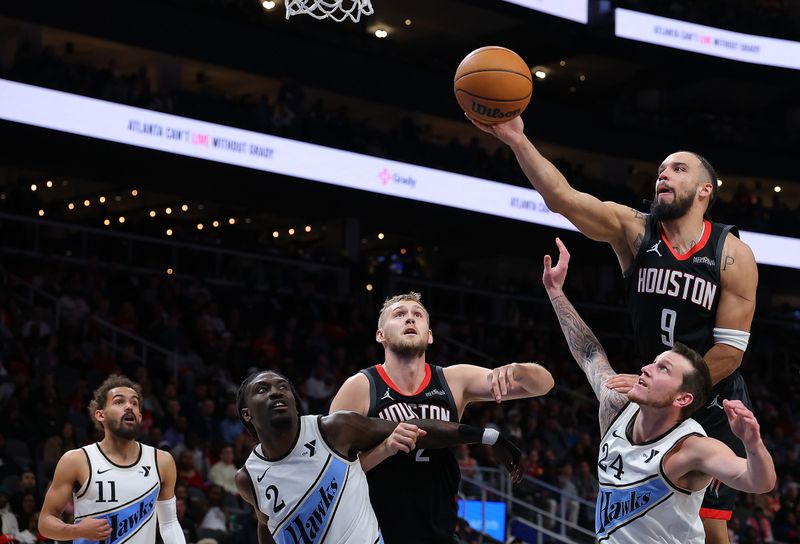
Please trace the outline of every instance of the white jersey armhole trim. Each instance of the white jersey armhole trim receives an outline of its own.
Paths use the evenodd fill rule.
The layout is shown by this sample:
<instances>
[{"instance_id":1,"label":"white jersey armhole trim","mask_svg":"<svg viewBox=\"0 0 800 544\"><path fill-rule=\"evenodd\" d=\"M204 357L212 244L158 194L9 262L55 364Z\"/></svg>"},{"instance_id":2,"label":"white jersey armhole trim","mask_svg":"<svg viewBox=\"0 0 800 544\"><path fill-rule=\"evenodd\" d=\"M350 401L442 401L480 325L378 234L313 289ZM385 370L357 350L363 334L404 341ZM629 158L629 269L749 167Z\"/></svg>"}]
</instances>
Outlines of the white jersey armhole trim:
<instances>
[{"instance_id":1,"label":"white jersey armhole trim","mask_svg":"<svg viewBox=\"0 0 800 544\"><path fill-rule=\"evenodd\" d=\"M704 435L698 432L690 432L680 437L673 443L672 447L663 454L659 462L659 474L667 486L674 491L687 495L704 491L708 484L699 490L691 490L683 488L673 483L666 474L664 468L664 461L671 452L686 439L692 436L696 436L703 437Z\"/></svg>"},{"instance_id":2,"label":"white jersey armhole trim","mask_svg":"<svg viewBox=\"0 0 800 544\"><path fill-rule=\"evenodd\" d=\"M85 447L80 447L81 450L84 454L87 462L88 470L88 477L85 483L79 487L78 491L75 494L75 498L78 499L82 498L88 491L92 481L92 466L90 457Z\"/></svg>"},{"instance_id":3,"label":"white jersey armhole trim","mask_svg":"<svg viewBox=\"0 0 800 544\"><path fill-rule=\"evenodd\" d=\"M354 459L349 459L343 455L330 443L321 427L321 421L322 415L314 416L317 430L319 436L324 443L326 447L334 457L350 465L361 462L357 454Z\"/></svg>"}]
</instances>

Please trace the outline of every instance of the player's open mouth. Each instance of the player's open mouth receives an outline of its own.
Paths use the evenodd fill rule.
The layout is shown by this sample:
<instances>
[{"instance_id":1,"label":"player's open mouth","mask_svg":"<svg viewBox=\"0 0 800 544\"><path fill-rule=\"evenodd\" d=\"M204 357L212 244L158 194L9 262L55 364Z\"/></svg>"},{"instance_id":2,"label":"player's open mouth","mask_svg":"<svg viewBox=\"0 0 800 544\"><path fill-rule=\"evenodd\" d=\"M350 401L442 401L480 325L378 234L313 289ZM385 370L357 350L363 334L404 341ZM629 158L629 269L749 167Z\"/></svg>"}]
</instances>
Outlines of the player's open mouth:
<instances>
[{"instance_id":1,"label":"player's open mouth","mask_svg":"<svg viewBox=\"0 0 800 544\"><path fill-rule=\"evenodd\" d=\"M128 414L124 416L123 415L122 421L126 423L135 423L135 418L132 414Z\"/></svg>"},{"instance_id":2,"label":"player's open mouth","mask_svg":"<svg viewBox=\"0 0 800 544\"><path fill-rule=\"evenodd\" d=\"M657 191L657 195L660 196L668 194L672 195L675 192L667 187L660 187Z\"/></svg>"},{"instance_id":3,"label":"player's open mouth","mask_svg":"<svg viewBox=\"0 0 800 544\"><path fill-rule=\"evenodd\" d=\"M287 409L288 405L283 401L277 401L272 404L271 408L274 409Z\"/></svg>"},{"instance_id":4,"label":"player's open mouth","mask_svg":"<svg viewBox=\"0 0 800 544\"><path fill-rule=\"evenodd\" d=\"M412 328L406 328L405 330L404 328L403 334L406 335L412 334L416 335L417 333L416 329Z\"/></svg>"},{"instance_id":5,"label":"player's open mouth","mask_svg":"<svg viewBox=\"0 0 800 544\"><path fill-rule=\"evenodd\" d=\"M647 386L644 381L644 380L640 378L637 383L639 385L643 387L647 387Z\"/></svg>"}]
</instances>

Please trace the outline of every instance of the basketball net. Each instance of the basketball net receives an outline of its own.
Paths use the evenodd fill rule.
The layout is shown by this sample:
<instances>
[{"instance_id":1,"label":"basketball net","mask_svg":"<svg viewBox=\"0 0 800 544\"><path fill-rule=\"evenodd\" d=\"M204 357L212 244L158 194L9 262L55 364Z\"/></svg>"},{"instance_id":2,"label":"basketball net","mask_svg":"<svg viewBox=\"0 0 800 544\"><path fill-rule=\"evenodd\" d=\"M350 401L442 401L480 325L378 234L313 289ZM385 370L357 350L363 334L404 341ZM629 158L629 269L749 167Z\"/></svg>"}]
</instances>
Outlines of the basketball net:
<instances>
[{"instance_id":1,"label":"basketball net","mask_svg":"<svg viewBox=\"0 0 800 544\"><path fill-rule=\"evenodd\" d=\"M285 0L286 8L286 20L294 15L303 14L309 15L319 20L330 18L340 23L349 17L354 23L360 20L361 15L372 15L374 11L370 0Z\"/></svg>"}]
</instances>

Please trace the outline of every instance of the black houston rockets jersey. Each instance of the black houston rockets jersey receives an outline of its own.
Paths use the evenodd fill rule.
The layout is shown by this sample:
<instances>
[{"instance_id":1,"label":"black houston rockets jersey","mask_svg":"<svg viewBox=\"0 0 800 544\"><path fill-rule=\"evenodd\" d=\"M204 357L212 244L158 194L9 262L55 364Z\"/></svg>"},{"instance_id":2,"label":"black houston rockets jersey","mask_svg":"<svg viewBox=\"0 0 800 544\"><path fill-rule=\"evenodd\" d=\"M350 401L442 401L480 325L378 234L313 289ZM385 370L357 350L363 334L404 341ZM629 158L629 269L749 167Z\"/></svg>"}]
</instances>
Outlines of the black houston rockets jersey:
<instances>
[{"instance_id":1,"label":"black houston rockets jersey","mask_svg":"<svg viewBox=\"0 0 800 544\"><path fill-rule=\"evenodd\" d=\"M634 335L643 364L650 364L658 354L671 348L675 341L682 342L703 355L714 345L713 333L720 294L720 275L723 244L729 231L738 236L736 227L704 221L704 230L699 242L685 255L677 254L665 236L659 223L650 214L646 223L646 231L642 244L631 268L625 275L628 283L628 303L631 314Z\"/></svg>"},{"instance_id":2,"label":"black houston rockets jersey","mask_svg":"<svg viewBox=\"0 0 800 544\"><path fill-rule=\"evenodd\" d=\"M399 452L367 472L371 500L386 544L453 542L453 534L457 517L457 505L456 498L460 481L460 471L452 448L429 450L418 448L409 453ZM399 422L417 418L458 422L458 411L441 367L425 364L425 376L418 390L410 395L403 395L392 382L381 364L361 371L370 381L370 401L369 416Z\"/></svg>"},{"instance_id":3,"label":"black houston rockets jersey","mask_svg":"<svg viewBox=\"0 0 800 544\"><path fill-rule=\"evenodd\" d=\"M104 544L154 544L156 540L156 517L155 506L160 490L160 477L157 464L155 448L139 443L140 453L136 462L131 465L123 466L114 463L101 451L99 443L83 447L89 467L89 478L74 495L74 518L76 524L88 517L108 519L112 532ZM88 544L93 541L82 539L75 539L75 544Z\"/></svg>"}]
</instances>

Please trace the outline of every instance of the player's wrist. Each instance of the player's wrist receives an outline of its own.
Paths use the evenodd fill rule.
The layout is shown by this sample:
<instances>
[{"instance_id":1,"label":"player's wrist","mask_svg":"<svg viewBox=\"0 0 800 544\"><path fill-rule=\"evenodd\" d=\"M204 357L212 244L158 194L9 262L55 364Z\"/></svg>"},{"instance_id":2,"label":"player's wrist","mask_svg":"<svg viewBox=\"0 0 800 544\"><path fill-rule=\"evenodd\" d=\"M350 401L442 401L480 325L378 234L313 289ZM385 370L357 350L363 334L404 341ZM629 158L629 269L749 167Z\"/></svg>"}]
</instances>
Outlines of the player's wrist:
<instances>
[{"instance_id":1,"label":"player's wrist","mask_svg":"<svg viewBox=\"0 0 800 544\"><path fill-rule=\"evenodd\" d=\"M496 429L488 428L484 428L481 440L481 444L492 445L496 444L499 437L499 433Z\"/></svg>"}]
</instances>

